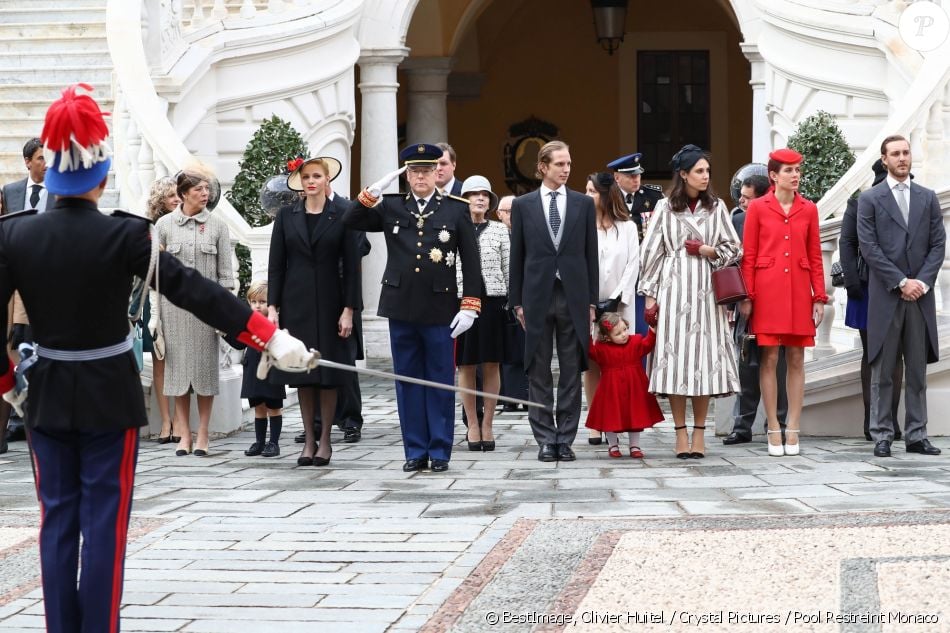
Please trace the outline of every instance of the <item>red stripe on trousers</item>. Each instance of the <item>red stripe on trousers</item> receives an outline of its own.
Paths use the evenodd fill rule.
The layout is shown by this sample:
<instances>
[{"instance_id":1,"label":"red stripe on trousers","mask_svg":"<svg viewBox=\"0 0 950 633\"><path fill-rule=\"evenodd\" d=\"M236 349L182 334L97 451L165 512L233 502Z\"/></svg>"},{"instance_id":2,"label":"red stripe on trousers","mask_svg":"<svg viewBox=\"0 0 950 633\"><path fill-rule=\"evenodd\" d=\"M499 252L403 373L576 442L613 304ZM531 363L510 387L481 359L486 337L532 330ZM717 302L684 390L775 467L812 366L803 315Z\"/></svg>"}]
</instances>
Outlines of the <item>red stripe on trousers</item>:
<instances>
[{"instance_id":1,"label":"red stripe on trousers","mask_svg":"<svg viewBox=\"0 0 950 633\"><path fill-rule=\"evenodd\" d=\"M123 582L122 571L124 567L124 559L127 540L128 523L134 478L134 460L136 439L138 428L127 429L123 445L123 453L119 473L120 498L116 521L112 597L110 609L110 633L117 633L119 619L118 615L121 599Z\"/></svg>"},{"instance_id":2,"label":"red stripe on trousers","mask_svg":"<svg viewBox=\"0 0 950 633\"><path fill-rule=\"evenodd\" d=\"M42 562L42 540L41 536L45 519L45 509L40 492L40 469L39 462L32 448L32 441L30 432L27 430L26 436L28 444L30 448L30 454L33 464L36 493L40 512L39 536L37 539L37 547L40 559ZM44 607L44 619L49 629L48 614ZM40 566L41 586L45 586L43 582L42 563Z\"/></svg>"}]
</instances>

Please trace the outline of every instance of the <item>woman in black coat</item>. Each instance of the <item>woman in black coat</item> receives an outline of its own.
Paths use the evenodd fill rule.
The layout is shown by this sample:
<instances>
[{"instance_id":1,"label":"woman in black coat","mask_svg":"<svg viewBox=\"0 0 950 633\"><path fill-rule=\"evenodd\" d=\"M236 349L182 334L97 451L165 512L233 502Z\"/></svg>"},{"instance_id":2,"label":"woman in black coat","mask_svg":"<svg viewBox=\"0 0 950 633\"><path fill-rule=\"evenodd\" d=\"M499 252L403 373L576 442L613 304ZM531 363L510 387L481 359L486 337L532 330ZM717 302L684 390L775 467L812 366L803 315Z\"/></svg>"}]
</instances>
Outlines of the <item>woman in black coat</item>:
<instances>
[{"instance_id":1,"label":"woman in black coat","mask_svg":"<svg viewBox=\"0 0 950 633\"><path fill-rule=\"evenodd\" d=\"M351 364L355 354L355 342L352 336L354 312L359 309L361 294L357 233L346 230L341 220L344 209L326 197L327 184L340 173L341 165L335 158L319 157L306 160L297 159L288 178L288 188L303 192L304 197L294 205L279 209L273 228L270 248L268 278L268 314L272 321L301 339L308 347L318 350L324 359ZM327 465L332 453L330 434L336 406L336 388L345 382L340 371L321 368L306 374L277 374L284 383L297 389L306 438L298 465ZM320 442L315 454L315 435L312 423L318 398L323 421Z\"/></svg>"}]
</instances>

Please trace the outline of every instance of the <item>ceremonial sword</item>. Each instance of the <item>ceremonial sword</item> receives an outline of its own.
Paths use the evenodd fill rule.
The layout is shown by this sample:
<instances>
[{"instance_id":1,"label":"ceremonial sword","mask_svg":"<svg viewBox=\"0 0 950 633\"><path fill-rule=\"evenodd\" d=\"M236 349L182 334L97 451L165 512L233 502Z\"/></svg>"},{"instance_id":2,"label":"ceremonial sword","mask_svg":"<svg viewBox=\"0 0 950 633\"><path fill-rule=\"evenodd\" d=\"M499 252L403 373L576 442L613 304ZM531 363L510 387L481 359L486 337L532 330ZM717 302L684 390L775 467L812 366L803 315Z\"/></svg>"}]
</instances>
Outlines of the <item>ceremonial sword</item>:
<instances>
[{"instance_id":1,"label":"ceremonial sword","mask_svg":"<svg viewBox=\"0 0 950 633\"><path fill-rule=\"evenodd\" d=\"M314 367L322 367L382 378L455 392L464 393L516 404L520 404L530 407L546 408L543 404L530 401L448 384L368 368L364 368L327 360L321 357L318 352L311 350L315 358L315 363ZM259 378L264 379L261 375L262 369L266 378L266 370L272 366L268 354L263 354L257 373Z\"/></svg>"}]
</instances>

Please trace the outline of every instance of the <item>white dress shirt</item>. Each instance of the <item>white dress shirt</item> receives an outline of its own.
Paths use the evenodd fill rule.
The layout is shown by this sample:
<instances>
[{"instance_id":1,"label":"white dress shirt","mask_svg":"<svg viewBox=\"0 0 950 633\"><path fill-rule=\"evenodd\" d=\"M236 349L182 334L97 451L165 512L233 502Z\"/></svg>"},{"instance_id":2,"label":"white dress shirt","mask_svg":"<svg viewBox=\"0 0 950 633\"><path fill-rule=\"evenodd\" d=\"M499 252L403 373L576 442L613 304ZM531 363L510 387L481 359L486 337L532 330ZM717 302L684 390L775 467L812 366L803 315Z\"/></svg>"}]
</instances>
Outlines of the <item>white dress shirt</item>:
<instances>
[{"instance_id":1,"label":"white dress shirt","mask_svg":"<svg viewBox=\"0 0 950 633\"><path fill-rule=\"evenodd\" d=\"M904 196L904 200L909 216L910 204L910 189L912 185L912 181L909 176L903 181L899 181L888 174L886 181L889 188L899 209L901 205L900 196ZM925 282L918 280L924 287L924 295L931 289ZM902 191L896 188L902 182L906 185L906 189ZM902 282L907 279L906 276Z\"/></svg>"},{"instance_id":2,"label":"white dress shirt","mask_svg":"<svg viewBox=\"0 0 950 633\"><path fill-rule=\"evenodd\" d=\"M540 193L543 210L550 231L550 204L551 192L555 190L548 189L543 183L540 187ZM557 190L558 194L556 198L556 203L561 220L561 229L566 219L566 186L562 185Z\"/></svg>"},{"instance_id":3,"label":"white dress shirt","mask_svg":"<svg viewBox=\"0 0 950 633\"><path fill-rule=\"evenodd\" d=\"M23 210L29 210L35 207L29 203L33 192L33 186L38 184L41 188L39 192L39 199L36 206L36 208L40 214L45 211L47 207L48 193L44 183L35 183L28 175L27 179L26 192L25 191Z\"/></svg>"}]
</instances>

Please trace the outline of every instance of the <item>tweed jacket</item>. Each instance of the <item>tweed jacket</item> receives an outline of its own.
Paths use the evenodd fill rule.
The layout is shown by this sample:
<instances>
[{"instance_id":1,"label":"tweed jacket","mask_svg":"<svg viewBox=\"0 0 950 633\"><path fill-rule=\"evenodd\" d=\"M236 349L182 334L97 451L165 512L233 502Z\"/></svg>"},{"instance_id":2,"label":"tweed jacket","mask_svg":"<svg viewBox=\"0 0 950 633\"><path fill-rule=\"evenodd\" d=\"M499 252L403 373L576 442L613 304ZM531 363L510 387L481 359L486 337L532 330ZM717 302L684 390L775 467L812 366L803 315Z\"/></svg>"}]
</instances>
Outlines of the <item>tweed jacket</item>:
<instances>
[{"instance_id":1,"label":"tweed jacket","mask_svg":"<svg viewBox=\"0 0 950 633\"><path fill-rule=\"evenodd\" d=\"M510 248L510 235L508 229L503 223L496 221L489 221L487 226L478 234L479 249L481 264L481 272L484 285L484 296L491 297L506 297L508 293ZM462 267L460 262L456 268L456 276L458 291L458 297L462 297L463 282Z\"/></svg>"}]
</instances>

